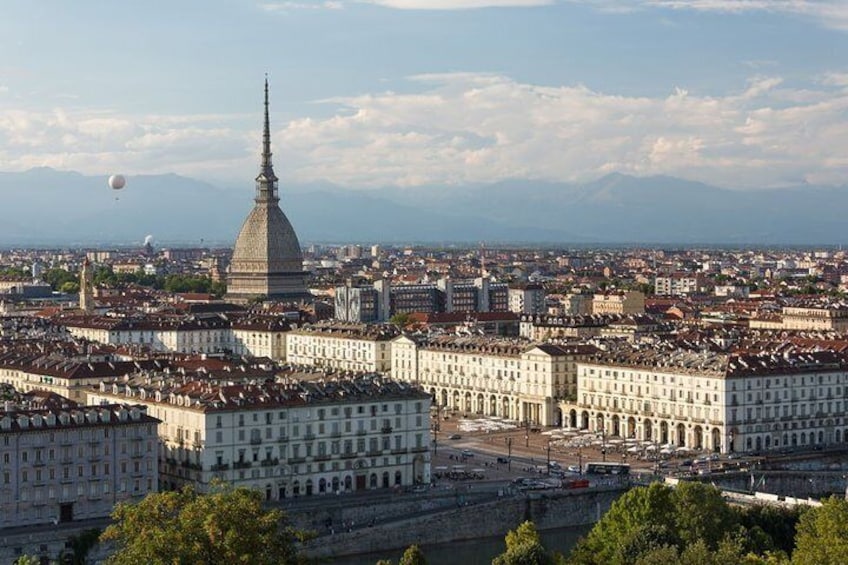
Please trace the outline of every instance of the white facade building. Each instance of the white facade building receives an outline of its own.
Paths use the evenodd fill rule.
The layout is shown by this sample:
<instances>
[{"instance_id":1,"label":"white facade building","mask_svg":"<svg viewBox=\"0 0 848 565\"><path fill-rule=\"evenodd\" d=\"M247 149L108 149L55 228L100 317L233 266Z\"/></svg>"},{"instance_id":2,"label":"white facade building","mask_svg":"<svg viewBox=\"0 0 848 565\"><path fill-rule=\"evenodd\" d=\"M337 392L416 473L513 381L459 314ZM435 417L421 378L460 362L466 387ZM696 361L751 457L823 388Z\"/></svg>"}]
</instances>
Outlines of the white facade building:
<instances>
[{"instance_id":1,"label":"white facade building","mask_svg":"<svg viewBox=\"0 0 848 565\"><path fill-rule=\"evenodd\" d=\"M847 441L848 421L844 416L848 397L848 358L829 351L815 353L731 355L685 351L663 352L644 349L610 353L597 361L579 363L577 402L562 406L570 425L615 436L712 451L755 451L843 443Z\"/></svg>"},{"instance_id":2,"label":"white facade building","mask_svg":"<svg viewBox=\"0 0 848 565\"><path fill-rule=\"evenodd\" d=\"M289 364L315 366L359 372L369 372L388 373L391 368L391 340L398 335L398 330L392 325L379 326L351 323L334 322L308 326L286 333L286 359Z\"/></svg>"},{"instance_id":3,"label":"white facade building","mask_svg":"<svg viewBox=\"0 0 848 565\"><path fill-rule=\"evenodd\" d=\"M110 345L142 345L157 351L183 353L217 353L229 351L239 355L258 357L269 357L276 360L285 360L285 343L284 334L290 330L290 324L282 317L250 315L226 317L215 315L206 317L186 317L130 319L99 316L67 317L57 318L55 322L65 327L72 336Z\"/></svg>"},{"instance_id":4,"label":"white facade building","mask_svg":"<svg viewBox=\"0 0 848 565\"><path fill-rule=\"evenodd\" d=\"M542 314L546 313L545 291L541 284L528 284L508 288L509 311L521 314Z\"/></svg>"},{"instance_id":5,"label":"white facade building","mask_svg":"<svg viewBox=\"0 0 848 565\"><path fill-rule=\"evenodd\" d=\"M374 376L319 382L298 382L255 384L214 383L207 381L185 381L161 375L150 377L104 383L90 395L90 402L128 400L147 406L148 412L163 420L158 430L162 447L160 470L163 488L176 488L191 483L203 493L214 478L262 491L269 501L287 497L413 485L430 481L429 430L430 397L418 389Z\"/></svg>"},{"instance_id":6,"label":"white facade building","mask_svg":"<svg viewBox=\"0 0 848 565\"><path fill-rule=\"evenodd\" d=\"M598 350L592 346L539 344L491 338L444 336L433 338L399 336L392 343L392 374L395 379L418 384L431 394L439 406L467 412L497 416L517 421L552 426L561 423L558 402L573 395L576 390L576 362L587 358Z\"/></svg>"}]
</instances>

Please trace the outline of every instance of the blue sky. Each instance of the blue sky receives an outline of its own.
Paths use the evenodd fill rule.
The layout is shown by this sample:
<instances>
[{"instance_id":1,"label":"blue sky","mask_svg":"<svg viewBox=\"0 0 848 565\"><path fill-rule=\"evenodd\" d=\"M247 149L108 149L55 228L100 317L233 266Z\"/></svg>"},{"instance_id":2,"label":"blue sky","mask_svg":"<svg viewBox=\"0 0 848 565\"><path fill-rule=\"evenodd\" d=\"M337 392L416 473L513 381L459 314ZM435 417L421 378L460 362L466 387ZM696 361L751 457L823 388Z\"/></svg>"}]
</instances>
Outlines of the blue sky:
<instances>
[{"instance_id":1,"label":"blue sky","mask_svg":"<svg viewBox=\"0 0 848 565\"><path fill-rule=\"evenodd\" d=\"M264 1L230 0L121 2L4 0L0 5L0 171L15 171L43 165L90 174L176 172L228 186L250 184L257 168L263 75L271 76L275 163L283 182L331 182L349 188L490 182L512 177L584 182L614 171L637 175L667 174L734 188L819 184L845 185L848 164L848 3L842 0L412 0Z\"/></svg>"}]
</instances>

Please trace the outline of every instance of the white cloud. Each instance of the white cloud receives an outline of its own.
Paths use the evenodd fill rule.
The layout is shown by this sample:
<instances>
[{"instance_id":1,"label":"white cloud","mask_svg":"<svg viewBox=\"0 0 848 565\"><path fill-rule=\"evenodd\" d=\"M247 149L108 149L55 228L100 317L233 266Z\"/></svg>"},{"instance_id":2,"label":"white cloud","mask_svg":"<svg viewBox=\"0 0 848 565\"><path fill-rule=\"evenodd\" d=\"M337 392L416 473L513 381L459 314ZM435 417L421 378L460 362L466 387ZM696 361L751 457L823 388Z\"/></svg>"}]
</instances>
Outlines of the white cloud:
<instances>
[{"instance_id":1,"label":"white cloud","mask_svg":"<svg viewBox=\"0 0 848 565\"><path fill-rule=\"evenodd\" d=\"M554 4L558 0L329 0L312 2L300 1L279 1L260 4L261 9L271 12L288 12L292 10L315 9L341 9L347 4L372 4L394 9L409 10L460 10L488 8L534 7Z\"/></svg>"},{"instance_id":2,"label":"white cloud","mask_svg":"<svg viewBox=\"0 0 848 565\"><path fill-rule=\"evenodd\" d=\"M842 72L830 72L826 73L822 79L822 83L826 85L831 85L843 87L848 87L848 73Z\"/></svg>"},{"instance_id":3,"label":"white cloud","mask_svg":"<svg viewBox=\"0 0 848 565\"><path fill-rule=\"evenodd\" d=\"M241 121L242 115L161 116L121 116L111 112L72 110L57 108L49 112L31 112L20 110L0 110L0 155L4 170L25 170L32 167L43 166L74 170L88 174L101 174L113 170L121 170L130 174L174 172L208 178L223 174L236 163L244 171L248 161L258 162L249 149L259 147L258 133L249 140L244 126L227 127L227 123Z\"/></svg>"},{"instance_id":4,"label":"white cloud","mask_svg":"<svg viewBox=\"0 0 848 565\"><path fill-rule=\"evenodd\" d=\"M605 12L627 12L642 8L664 8L668 9L726 13L741 13L759 11L797 15L814 19L826 27L848 31L848 3L844 0L567 0L573 3L590 4Z\"/></svg>"},{"instance_id":5,"label":"white cloud","mask_svg":"<svg viewBox=\"0 0 848 565\"><path fill-rule=\"evenodd\" d=\"M504 76L460 73L412 77L424 90L409 95L389 92L324 101L343 106L334 116L321 120L306 118L293 121L277 137L286 154L287 174L300 180L327 180L346 186L410 185L432 183L490 182L506 178L538 178L569 181L588 180L614 170L639 175L666 174L734 187L758 187L790 184L802 179L842 183L848 172L843 155L848 154L848 93L828 86L804 90L785 87L779 77L754 77L741 90L718 97L697 95L679 87L666 97L628 97L594 91L584 86L547 87L518 83Z\"/></svg>"},{"instance_id":6,"label":"white cloud","mask_svg":"<svg viewBox=\"0 0 848 565\"><path fill-rule=\"evenodd\" d=\"M501 75L465 73L427 74L410 77L411 93L378 92L318 101L335 110L276 124L273 140L278 175L289 181L330 181L346 187L490 182L510 178L533 178L581 182L615 171L639 175L666 174L731 187L761 187L794 184L801 180L842 185L848 177L848 90L844 73L833 72L796 88L774 76L755 76L734 91L708 97L680 86L664 96L628 96L596 91L584 85L544 86L522 83ZM95 175L118 169L129 174L175 172L205 179L250 184L257 166L260 139L258 116L230 115L137 116L63 108L41 113L0 108L0 160L7 171L46 165Z\"/></svg>"},{"instance_id":7,"label":"white cloud","mask_svg":"<svg viewBox=\"0 0 848 565\"><path fill-rule=\"evenodd\" d=\"M412 10L457 10L500 7L534 7L554 4L556 0L359 0L361 1L397 9Z\"/></svg>"},{"instance_id":8,"label":"white cloud","mask_svg":"<svg viewBox=\"0 0 848 565\"><path fill-rule=\"evenodd\" d=\"M263 3L259 5L261 9L270 12L280 12L284 13L293 10L304 10L327 9L331 9L335 10L344 8L342 0L327 0L325 1L304 2L300 1L283 1Z\"/></svg>"}]
</instances>

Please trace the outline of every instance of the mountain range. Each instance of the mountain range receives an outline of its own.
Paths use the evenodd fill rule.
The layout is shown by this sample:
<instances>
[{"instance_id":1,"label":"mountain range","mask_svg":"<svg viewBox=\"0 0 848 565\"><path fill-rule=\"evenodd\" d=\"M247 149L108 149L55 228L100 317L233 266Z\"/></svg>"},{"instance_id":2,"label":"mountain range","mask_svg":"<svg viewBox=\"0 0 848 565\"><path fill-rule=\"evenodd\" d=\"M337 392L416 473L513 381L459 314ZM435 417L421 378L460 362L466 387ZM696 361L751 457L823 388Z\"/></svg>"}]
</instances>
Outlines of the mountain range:
<instances>
[{"instance_id":1,"label":"mountain range","mask_svg":"<svg viewBox=\"0 0 848 565\"><path fill-rule=\"evenodd\" d=\"M281 186L281 204L303 243L315 242L447 243L464 242L575 244L616 244L837 245L847 240L845 213L848 208L848 187L799 186L790 188L738 191L670 177L636 177L614 173L588 183L563 183L528 180L509 180L491 184L452 186L388 187L370 190L350 190L328 184ZM42 168L22 172L0 173L0 246L27 245L116 245L143 241L146 234L153 234L157 243L175 245L231 245L252 205L253 183L229 189L173 174L132 176L122 191L108 189L106 178Z\"/></svg>"}]
</instances>

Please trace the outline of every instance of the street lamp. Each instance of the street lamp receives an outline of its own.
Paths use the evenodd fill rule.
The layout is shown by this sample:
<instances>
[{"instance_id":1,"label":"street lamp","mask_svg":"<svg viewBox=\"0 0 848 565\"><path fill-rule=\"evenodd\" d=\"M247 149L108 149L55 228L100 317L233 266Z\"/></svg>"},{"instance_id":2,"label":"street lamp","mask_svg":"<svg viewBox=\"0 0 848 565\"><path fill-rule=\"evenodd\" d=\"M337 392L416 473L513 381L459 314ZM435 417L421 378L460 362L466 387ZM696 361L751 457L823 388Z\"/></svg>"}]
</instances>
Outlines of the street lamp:
<instances>
[{"instance_id":1,"label":"street lamp","mask_svg":"<svg viewBox=\"0 0 848 565\"><path fill-rule=\"evenodd\" d=\"M606 439L605 428L606 427L602 428L602 461L606 463Z\"/></svg>"},{"instance_id":2,"label":"street lamp","mask_svg":"<svg viewBox=\"0 0 848 565\"><path fill-rule=\"evenodd\" d=\"M506 440L508 448L508 456L507 460L508 464L508 471L511 471L511 457L512 437L507 437Z\"/></svg>"},{"instance_id":3,"label":"street lamp","mask_svg":"<svg viewBox=\"0 0 848 565\"><path fill-rule=\"evenodd\" d=\"M547 453L547 474L550 475L550 467L551 469L550 461L551 441L552 440L548 439L546 451Z\"/></svg>"}]
</instances>

